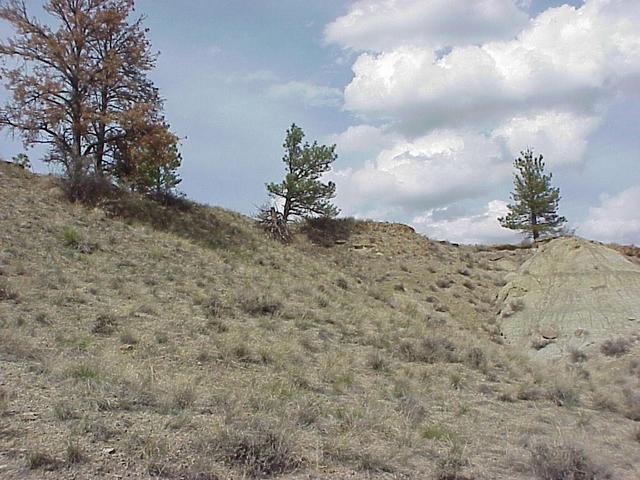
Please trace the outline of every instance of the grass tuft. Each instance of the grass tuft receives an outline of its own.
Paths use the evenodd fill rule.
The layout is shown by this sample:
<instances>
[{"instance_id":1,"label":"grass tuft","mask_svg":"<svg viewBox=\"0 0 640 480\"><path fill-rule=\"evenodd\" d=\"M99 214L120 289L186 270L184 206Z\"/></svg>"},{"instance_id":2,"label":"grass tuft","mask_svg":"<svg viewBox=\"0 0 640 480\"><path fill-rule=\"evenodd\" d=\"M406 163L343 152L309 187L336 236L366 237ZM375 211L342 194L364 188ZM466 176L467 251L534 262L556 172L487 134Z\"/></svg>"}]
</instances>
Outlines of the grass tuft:
<instances>
[{"instance_id":1,"label":"grass tuft","mask_svg":"<svg viewBox=\"0 0 640 480\"><path fill-rule=\"evenodd\" d=\"M444 363L454 363L459 361L455 344L445 337L429 337L419 340L406 340L401 342L398 348L400 356L406 361L412 362L435 363L443 362Z\"/></svg>"},{"instance_id":2,"label":"grass tuft","mask_svg":"<svg viewBox=\"0 0 640 480\"><path fill-rule=\"evenodd\" d=\"M280 300L269 294L257 293L243 293L238 297L238 302L242 310L246 313L253 316L262 315L273 315L279 312L282 308L282 303Z\"/></svg>"},{"instance_id":3,"label":"grass tuft","mask_svg":"<svg viewBox=\"0 0 640 480\"><path fill-rule=\"evenodd\" d=\"M63 227L59 235L60 240L64 246L72 248L76 248L80 245L82 241L82 237L78 230L71 226L68 225Z\"/></svg>"},{"instance_id":4,"label":"grass tuft","mask_svg":"<svg viewBox=\"0 0 640 480\"><path fill-rule=\"evenodd\" d=\"M79 464L85 462L86 458L84 451L80 445L77 440L69 439L66 446L65 455L65 461L67 465L72 465Z\"/></svg>"},{"instance_id":5,"label":"grass tuft","mask_svg":"<svg viewBox=\"0 0 640 480\"><path fill-rule=\"evenodd\" d=\"M599 464L589 457L582 447L568 443L559 445L537 444L531 450L531 466L534 473L539 480L604 480L613 478L607 467Z\"/></svg>"},{"instance_id":6,"label":"grass tuft","mask_svg":"<svg viewBox=\"0 0 640 480\"><path fill-rule=\"evenodd\" d=\"M605 340L601 345L600 350L604 355L609 356L621 356L629 352L631 347L631 342L628 340L620 337L618 338Z\"/></svg>"},{"instance_id":7,"label":"grass tuft","mask_svg":"<svg viewBox=\"0 0 640 480\"><path fill-rule=\"evenodd\" d=\"M281 475L293 472L303 466L304 460L297 452L291 433L282 427L273 426L261 421L254 421L249 425L233 425L220 432L218 436L214 438L210 447L218 459L228 465L240 469L244 474L253 478L258 477L267 477Z\"/></svg>"},{"instance_id":8,"label":"grass tuft","mask_svg":"<svg viewBox=\"0 0 640 480\"><path fill-rule=\"evenodd\" d=\"M48 471L52 471L58 469L60 466L60 462L56 459L47 453L41 451L35 450L33 451L29 451L26 456L26 462L27 468L31 470L42 469Z\"/></svg>"}]
</instances>

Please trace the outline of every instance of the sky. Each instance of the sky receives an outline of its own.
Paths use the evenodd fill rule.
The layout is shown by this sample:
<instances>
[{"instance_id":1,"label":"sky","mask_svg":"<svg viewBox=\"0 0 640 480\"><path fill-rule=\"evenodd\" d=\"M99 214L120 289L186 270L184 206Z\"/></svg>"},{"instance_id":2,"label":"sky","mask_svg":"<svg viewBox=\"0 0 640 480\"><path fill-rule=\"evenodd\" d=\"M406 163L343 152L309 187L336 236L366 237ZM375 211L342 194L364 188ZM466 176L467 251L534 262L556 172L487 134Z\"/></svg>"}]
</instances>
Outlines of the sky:
<instances>
[{"instance_id":1,"label":"sky","mask_svg":"<svg viewBox=\"0 0 640 480\"><path fill-rule=\"evenodd\" d=\"M328 177L337 183L337 203L343 215L409 224L431 238L464 243L518 242L522 236L500 227L497 218L505 213L513 181L513 160L527 147L542 155L561 193L560 212L569 220L568 228L583 236L601 241L640 244L640 0L184 0L138 0L136 13L145 15L151 41L161 55L152 77L166 100L166 117L182 140L182 191L195 200L252 214L267 201L265 183L283 178L282 145L287 128L294 122L303 128L308 140L337 145L338 159ZM0 156L8 158L24 149L6 133L0 136ZM29 151L38 172L49 168L37 160L43 152ZM42 1L28 0L27 7L35 13L41 11ZM0 36L11 34L7 25L0 23Z\"/></svg>"}]
</instances>

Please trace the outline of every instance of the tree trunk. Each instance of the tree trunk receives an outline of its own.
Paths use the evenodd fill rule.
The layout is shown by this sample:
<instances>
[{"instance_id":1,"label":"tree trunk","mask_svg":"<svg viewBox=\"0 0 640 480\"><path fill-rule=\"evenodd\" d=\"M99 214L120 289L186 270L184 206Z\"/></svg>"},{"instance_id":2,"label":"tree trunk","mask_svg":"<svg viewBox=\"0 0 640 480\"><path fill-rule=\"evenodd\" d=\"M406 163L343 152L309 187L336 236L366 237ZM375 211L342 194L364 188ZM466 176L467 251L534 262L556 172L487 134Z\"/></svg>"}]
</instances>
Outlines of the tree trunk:
<instances>
[{"instance_id":1,"label":"tree trunk","mask_svg":"<svg viewBox=\"0 0 640 480\"><path fill-rule=\"evenodd\" d=\"M283 220L286 225L288 222L288 218L290 214L291 206L291 199L289 196L285 197L285 203L283 211Z\"/></svg>"},{"instance_id":2,"label":"tree trunk","mask_svg":"<svg viewBox=\"0 0 640 480\"><path fill-rule=\"evenodd\" d=\"M535 214L531 214L531 220L532 232L534 243L539 237L539 232L537 228L537 217Z\"/></svg>"},{"instance_id":3,"label":"tree trunk","mask_svg":"<svg viewBox=\"0 0 640 480\"><path fill-rule=\"evenodd\" d=\"M103 160L106 147L106 125L105 120L109 106L108 101L108 92L103 88L101 92L100 116L97 137L95 156L95 168L97 176L103 174L104 163Z\"/></svg>"}]
</instances>

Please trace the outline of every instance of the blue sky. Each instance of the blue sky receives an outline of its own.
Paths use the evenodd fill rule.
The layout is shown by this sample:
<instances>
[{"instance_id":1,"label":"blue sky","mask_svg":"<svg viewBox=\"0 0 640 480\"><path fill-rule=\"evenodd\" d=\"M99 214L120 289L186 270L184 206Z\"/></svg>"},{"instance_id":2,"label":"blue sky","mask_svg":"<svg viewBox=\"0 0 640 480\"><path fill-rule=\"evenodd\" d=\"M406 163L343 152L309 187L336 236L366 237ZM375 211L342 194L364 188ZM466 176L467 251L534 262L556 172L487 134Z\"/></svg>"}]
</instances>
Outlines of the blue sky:
<instances>
[{"instance_id":1,"label":"blue sky","mask_svg":"<svg viewBox=\"0 0 640 480\"><path fill-rule=\"evenodd\" d=\"M493 0L314 0L187 0L137 0L137 12L145 15L154 47L161 52L153 77L166 100L167 119L183 140L182 190L194 199L251 214L266 198L264 183L282 177L281 146L286 128L293 122L303 127L308 139L337 144L339 156L332 178L338 183L338 203L344 214L407 223L429 236L465 242L517 241L518 237L498 226L495 218L503 212L511 187L511 163L518 151L531 146L544 154L564 197L560 207L578 233L601 240L640 243L640 128L636 120L640 111L640 8L636 0L541 1ZM10 157L23 148L3 135L0 155ZM29 0L28 7L36 13L43 3ZM0 26L0 34L8 34L6 25Z\"/></svg>"}]
</instances>

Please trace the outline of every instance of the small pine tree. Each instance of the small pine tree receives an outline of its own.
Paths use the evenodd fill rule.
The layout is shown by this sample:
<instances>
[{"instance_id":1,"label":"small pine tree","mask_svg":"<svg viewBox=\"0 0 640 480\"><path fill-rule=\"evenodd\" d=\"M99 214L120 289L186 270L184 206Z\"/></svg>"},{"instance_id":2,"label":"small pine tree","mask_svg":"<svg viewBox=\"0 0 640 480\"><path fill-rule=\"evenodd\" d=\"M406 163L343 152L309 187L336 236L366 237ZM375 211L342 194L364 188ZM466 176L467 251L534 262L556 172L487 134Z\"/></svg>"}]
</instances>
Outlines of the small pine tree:
<instances>
[{"instance_id":1,"label":"small pine tree","mask_svg":"<svg viewBox=\"0 0 640 480\"><path fill-rule=\"evenodd\" d=\"M557 215L560 197L559 189L551 186L552 173L545 174L545 165L542 154L534 158L533 150L527 149L515 160L514 165L517 171L514 178L514 191L511 196L514 203L508 205L509 212L506 216L498 219L503 227L514 230L519 230L536 240L542 235L551 235L557 233L566 221L565 217Z\"/></svg>"},{"instance_id":2,"label":"small pine tree","mask_svg":"<svg viewBox=\"0 0 640 480\"><path fill-rule=\"evenodd\" d=\"M129 129L127 137L119 142L115 157L116 161L113 174L122 186L128 186L131 190L148 195L162 201L167 200L174 192L181 180L178 173L182 159L178 149L179 138L171 132L167 124L145 124L136 128Z\"/></svg>"},{"instance_id":3,"label":"small pine tree","mask_svg":"<svg viewBox=\"0 0 640 480\"><path fill-rule=\"evenodd\" d=\"M282 217L285 224L289 221L291 216L312 216L335 217L340 211L330 202L335 196L336 185L332 182L322 183L320 177L331 169L331 165L337 158L335 151L335 145L331 146L319 145L315 141L311 146L308 142L302 143L305 135L300 127L293 124L287 132L285 141L283 145L286 151L283 160L286 166L286 174L284 180L280 183L269 183L265 186L271 196L284 201L282 213Z\"/></svg>"},{"instance_id":4,"label":"small pine tree","mask_svg":"<svg viewBox=\"0 0 640 480\"><path fill-rule=\"evenodd\" d=\"M12 163L24 169L29 170L31 169L31 164L30 159L27 154L21 153L13 157L12 158Z\"/></svg>"}]
</instances>

